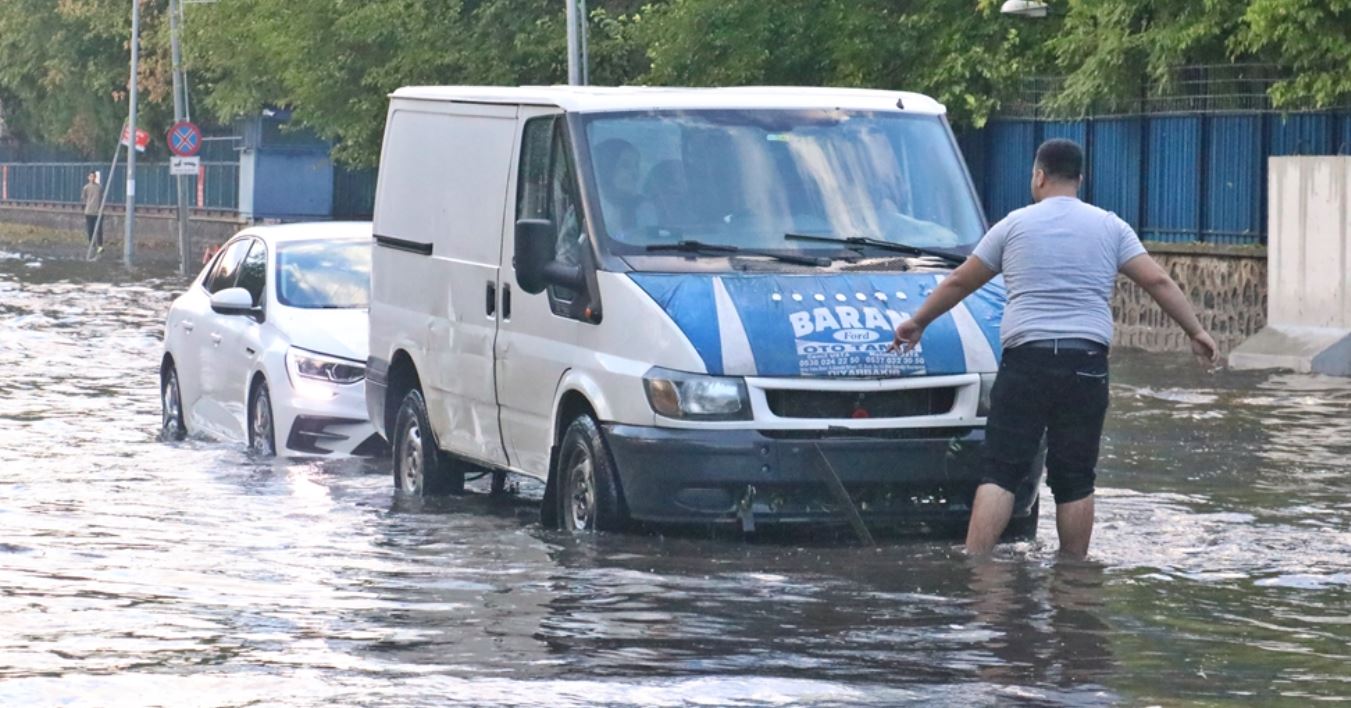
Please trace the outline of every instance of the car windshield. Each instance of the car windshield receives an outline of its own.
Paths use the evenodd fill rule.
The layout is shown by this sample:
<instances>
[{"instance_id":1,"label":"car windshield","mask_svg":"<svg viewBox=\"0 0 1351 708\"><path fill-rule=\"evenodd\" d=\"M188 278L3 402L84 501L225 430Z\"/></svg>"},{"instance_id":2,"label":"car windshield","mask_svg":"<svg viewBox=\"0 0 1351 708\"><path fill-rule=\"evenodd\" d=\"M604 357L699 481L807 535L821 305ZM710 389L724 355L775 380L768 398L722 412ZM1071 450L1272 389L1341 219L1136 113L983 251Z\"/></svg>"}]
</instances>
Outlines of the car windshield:
<instances>
[{"instance_id":1,"label":"car windshield","mask_svg":"<svg viewBox=\"0 0 1351 708\"><path fill-rule=\"evenodd\" d=\"M282 244L277 249L277 294L279 302L290 307L316 309L367 308L369 302L371 251L370 242L363 240L342 241L306 241Z\"/></svg>"},{"instance_id":2,"label":"car windshield","mask_svg":"<svg viewBox=\"0 0 1351 708\"><path fill-rule=\"evenodd\" d=\"M686 241L769 250L804 250L839 247L787 238L788 234L872 238L921 247L951 248L973 244L982 236L984 224L952 138L940 117L895 113L834 110L698 110L601 114L585 117L585 132L603 232L616 253L642 253L652 246Z\"/></svg>"}]
</instances>

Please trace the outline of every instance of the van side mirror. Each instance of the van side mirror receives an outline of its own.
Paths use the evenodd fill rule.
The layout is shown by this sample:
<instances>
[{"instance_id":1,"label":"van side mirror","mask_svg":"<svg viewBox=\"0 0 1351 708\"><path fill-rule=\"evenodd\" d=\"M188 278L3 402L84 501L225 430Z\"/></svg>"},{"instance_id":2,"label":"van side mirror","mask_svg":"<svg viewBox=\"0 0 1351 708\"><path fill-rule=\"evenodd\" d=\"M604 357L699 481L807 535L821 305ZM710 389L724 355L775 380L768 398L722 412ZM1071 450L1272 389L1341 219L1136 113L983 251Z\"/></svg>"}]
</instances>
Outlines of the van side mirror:
<instances>
[{"instance_id":1,"label":"van side mirror","mask_svg":"<svg viewBox=\"0 0 1351 708\"><path fill-rule=\"evenodd\" d=\"M555 260L555 244L556 234L552 221L540 219L522 219L517 222L515 233L515 252L514 265L518 286L527 294L538 294L548 286L555 285L579 291L587 289L584 270L579 266L560 263Z\"/></svg>"},{"instance_id":2,"label":"van side mirror","mask_svg":"<svg viewBox=\"0 0 1351 708\"><path fill-rule=\"evenodd\" d=\"M213 293L210 298L210 305L216 313L227 315L242 315L257 318L261 316L262 310L254 305L252 296L247 289L236 287L232 287Z\"/></svg>"}]
</instances>

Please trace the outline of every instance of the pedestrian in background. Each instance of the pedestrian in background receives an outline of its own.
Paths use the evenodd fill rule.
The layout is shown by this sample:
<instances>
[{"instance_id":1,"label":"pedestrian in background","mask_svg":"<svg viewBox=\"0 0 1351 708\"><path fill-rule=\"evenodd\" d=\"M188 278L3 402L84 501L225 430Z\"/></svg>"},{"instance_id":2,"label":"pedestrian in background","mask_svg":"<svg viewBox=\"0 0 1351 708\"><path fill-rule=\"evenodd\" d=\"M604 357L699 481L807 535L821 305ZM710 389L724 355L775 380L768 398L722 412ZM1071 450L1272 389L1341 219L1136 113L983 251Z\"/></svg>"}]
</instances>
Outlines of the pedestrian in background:
<instances>
[{"instance_id":1,"label":"pedestrian in background","mask_svg":"<svg viewBox=\"0 0 1351 708\"><path fill-rule=\"evenodd\" d=\"M990 229L967 260L939 284L912 317L898 326L892 348L904 351L919 345L925 327L1000 273L1004 273L1008 299L1001 329L1003 357L991 395L991 409L986 427L985 470L973 502L965 548L974 555L990 552L1011 518L1015 489L1030 474L1045 435L1047 481L1057 504L1057 527L1062 555L1081 559L1087 552L1093 528L1095 471L1108 400L1108 352L1114 328L1110 302L1118 273L1123 273L1148 293L1189 336L1193 353L1206 365L1219 362L1218 346L1202 327L1184 293L1144 249L1132 228L1115 214L1080 201L1077 196L1082 180L1083 151L1073 140L1053 139L1042 144L1035 155L1031 184L1034 204L1014 211Z\"/></svg>"},{"instance_id":2,"label":"pedestrian in background","mask_svg":"<svg viewBox=\"0 0 1351 708\"><path fill-rule=\"evenodd\" d=\"M87 243L94 243L97 238L97 251L102 252L103 246L102 225L99 218L102 194L98 179L100 174L96 171L90 171L87 176L87 181L82 190L81 195L86 223Z\"/></svg>"}]
</instances>

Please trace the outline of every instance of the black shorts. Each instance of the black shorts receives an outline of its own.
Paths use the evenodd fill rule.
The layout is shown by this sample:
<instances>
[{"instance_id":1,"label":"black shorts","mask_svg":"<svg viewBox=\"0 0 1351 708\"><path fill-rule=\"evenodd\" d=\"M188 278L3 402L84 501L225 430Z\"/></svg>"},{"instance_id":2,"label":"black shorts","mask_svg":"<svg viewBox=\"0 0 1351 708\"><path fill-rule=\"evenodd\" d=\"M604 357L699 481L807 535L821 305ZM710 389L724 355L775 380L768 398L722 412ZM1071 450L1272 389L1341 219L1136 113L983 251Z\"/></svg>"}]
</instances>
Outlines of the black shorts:
<instances>
[{"instance_id":1,"label":"black shorts","mask_svg":"<svg viewBox=\"0 0 1351 708\"><path fill-rule=\"evenodd\" d=\"M1109 400L1107 349L1096 350L1039 348L1020 346L1006 350L991 395L991 410L986 429L984 482L993 483L1012 492L1028 474L1045 434L1047 482L1058 504L1076 501L1092 494L1103 425Z\"/></svg>"}]
</instances>

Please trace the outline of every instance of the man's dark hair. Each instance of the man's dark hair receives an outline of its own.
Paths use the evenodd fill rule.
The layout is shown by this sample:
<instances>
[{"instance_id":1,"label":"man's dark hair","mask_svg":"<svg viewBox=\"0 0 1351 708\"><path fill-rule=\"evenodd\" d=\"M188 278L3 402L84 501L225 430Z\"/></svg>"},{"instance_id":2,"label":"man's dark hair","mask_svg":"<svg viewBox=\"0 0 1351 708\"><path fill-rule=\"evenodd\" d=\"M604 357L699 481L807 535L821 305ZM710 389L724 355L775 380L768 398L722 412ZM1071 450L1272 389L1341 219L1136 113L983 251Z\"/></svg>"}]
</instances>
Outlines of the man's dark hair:
<instances>
[{"instance_id":1,"label":"man's dark hair","mask_svg":"<svg viewBox=\"0 0 1351 708\"><path fill-rule=\"evenodd\" d=\"M1082 173L1083 165L1083 151L1077 143L1071 140L1059 138L1044 141L1037 150L1035 158L1035 163L1047 176L1055 179L1071 181L1079 179Z\"/></svg>"}]
</instances>

